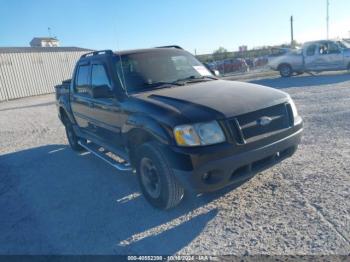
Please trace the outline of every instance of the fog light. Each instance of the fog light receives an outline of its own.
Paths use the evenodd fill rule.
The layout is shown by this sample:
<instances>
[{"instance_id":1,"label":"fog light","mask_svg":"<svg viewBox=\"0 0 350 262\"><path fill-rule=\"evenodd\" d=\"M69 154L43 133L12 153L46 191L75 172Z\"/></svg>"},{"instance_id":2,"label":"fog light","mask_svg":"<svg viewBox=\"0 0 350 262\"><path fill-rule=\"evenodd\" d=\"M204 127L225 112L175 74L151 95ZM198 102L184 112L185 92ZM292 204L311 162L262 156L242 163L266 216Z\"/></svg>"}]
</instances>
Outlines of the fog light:
<instances>
[{"instance_id":1,"label":"fog light","mask_svg":"<svg viewBox=\"0 0 350 262\"><path fill-rule=\"evenodd\" d=\"M221 182L226 178L225 176L225 171L216 169L208 171L207 172L202 174L200 177L205 184L216 184ZM229 174L226 173L228 176Z\"/></svg>"}]
</instances>

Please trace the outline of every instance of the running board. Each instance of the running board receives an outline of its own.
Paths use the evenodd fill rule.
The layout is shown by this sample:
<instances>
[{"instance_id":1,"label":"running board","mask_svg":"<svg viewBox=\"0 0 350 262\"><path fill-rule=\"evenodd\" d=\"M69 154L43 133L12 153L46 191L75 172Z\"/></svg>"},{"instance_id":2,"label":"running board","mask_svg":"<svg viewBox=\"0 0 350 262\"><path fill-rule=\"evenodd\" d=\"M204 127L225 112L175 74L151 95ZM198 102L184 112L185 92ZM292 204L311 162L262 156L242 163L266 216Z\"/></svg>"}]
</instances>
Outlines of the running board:
<instances>
[{"instance_id":1,"label":"running board","mask_svg":"<svg viewBox=\"0 0 350 262\"><path fill-rule=\"evenodd\" d=\"M115 168L120 171L131 171L133 170L131 166L128 162L120 163L109 156L107 155L108 151L102 151L98 150L102 147L99 147L92 143L85 143L81 141L78 141L78 144L88 151L93 154L99 158L103 160ZM116 156L120 158L120 157L116 155Z\"/></svg>"}]
</instances>

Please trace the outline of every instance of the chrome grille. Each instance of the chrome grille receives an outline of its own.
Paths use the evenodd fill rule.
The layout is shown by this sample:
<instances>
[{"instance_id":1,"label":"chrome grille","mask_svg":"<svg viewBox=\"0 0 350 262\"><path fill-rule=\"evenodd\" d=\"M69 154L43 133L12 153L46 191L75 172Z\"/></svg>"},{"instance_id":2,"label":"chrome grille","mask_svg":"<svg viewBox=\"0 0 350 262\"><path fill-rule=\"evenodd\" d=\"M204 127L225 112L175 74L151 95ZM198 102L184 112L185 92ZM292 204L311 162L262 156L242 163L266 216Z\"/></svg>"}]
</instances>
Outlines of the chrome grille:
<instances>
[{"instance_id":1,"label":"chrome grille","mask_svg":"<svg viewBox=\"0 0 350 262\"><path fill-rule=\"evenodd\" d=\"M231 128L234 138L237 142L241 144L263 137L271 135L283 129L287 128L291 125L290 114L287 108L287 104L281 104L266 108L256 111L241 115L233 118L229 120L229 124Z\"/></svg>"}]
</instances>

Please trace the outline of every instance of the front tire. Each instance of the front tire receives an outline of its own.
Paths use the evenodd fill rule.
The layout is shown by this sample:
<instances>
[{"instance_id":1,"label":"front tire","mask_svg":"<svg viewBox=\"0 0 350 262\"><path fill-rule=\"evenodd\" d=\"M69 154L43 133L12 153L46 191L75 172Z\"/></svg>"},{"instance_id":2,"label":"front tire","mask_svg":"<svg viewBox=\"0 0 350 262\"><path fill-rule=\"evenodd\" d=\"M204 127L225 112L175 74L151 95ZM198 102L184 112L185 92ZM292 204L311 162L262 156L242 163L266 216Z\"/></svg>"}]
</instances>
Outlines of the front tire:
<instances>
[{"instance_id":1,"label":"front tire","mask_svg":"<svg viewBox=\"0 0 350 262\"><path fill-rule=\"evenodd\" d=\"M175 177L172 169L170 168L169 161L165 156L159 145L155 142L147 142L138 148L136 167L138 180L143 194L150 204L155 207L161 209L169 209L178 205L184 197L184 190Z\"/></svg>"},{"instance_id":2,"label":"front tire","mask_svg":"<svg viewBox=\"0 0 350 262\"><path fill-rule=\"evenodd\" d=\"M287 64L283 64L279 66L279 71L281 76L284 77L291 77L293 73L293 71L290 65Z\"/></svg>"}]
</instances>

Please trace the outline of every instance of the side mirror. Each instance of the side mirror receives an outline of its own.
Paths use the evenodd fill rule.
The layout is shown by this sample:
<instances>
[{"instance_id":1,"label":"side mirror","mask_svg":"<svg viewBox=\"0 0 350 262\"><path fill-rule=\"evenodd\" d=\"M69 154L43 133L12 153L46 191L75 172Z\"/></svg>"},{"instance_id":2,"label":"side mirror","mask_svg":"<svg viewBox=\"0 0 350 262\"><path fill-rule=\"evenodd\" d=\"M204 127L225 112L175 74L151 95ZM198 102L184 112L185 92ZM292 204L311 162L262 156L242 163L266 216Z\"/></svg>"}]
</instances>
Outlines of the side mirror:
<instances>
[{"instance_id":1,"label":"side mirror","mask_svg":"<svg viewBox=\"0 0 350 262\"><path fill-rule=\"evenodd\" d=\"M95 98L109 98L113 97L113 94L109 86L107 85L102 85L98 86L93 86L92 89L92 97Z\"/></svg>"},{"instance_id":2,"label":"side mirror","mask_svg":"<svg viewBox=\"0 0 350 262\"><path fill-rule=\"evenodd\" d=\"M220 76L220 72L217 70L210 70L211 73L215 76L219 77Z\"/></svg>"}]
</instances>

